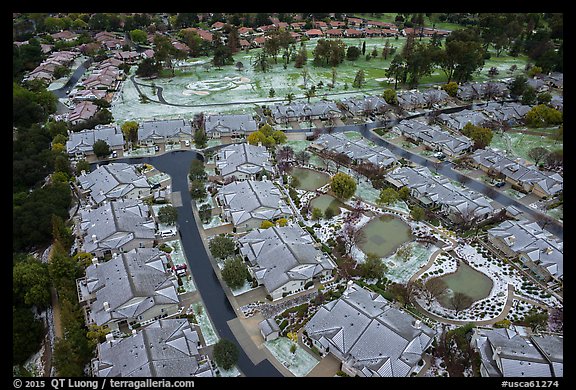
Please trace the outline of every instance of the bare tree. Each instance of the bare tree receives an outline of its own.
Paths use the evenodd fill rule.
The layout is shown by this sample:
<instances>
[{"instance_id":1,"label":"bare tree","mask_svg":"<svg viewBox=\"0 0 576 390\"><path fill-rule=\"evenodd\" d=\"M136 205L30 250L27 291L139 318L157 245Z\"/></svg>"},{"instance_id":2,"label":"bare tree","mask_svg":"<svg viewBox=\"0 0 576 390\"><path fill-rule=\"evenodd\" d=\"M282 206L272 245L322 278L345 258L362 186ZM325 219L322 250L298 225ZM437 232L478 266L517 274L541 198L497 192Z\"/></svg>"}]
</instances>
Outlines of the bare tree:
<instances>
[{"instance_id":1,"label":"bare tree","mask_svg":"<svg viewBox=\"0 0 576 390\"><path fill-rule=\"evenodd\" d=\"M343 238L345 245L345 255L349 255L354 244L358 243L365 238L365 234L363 230L359 229L354 223L346 222L343 228L341 237Z\"/></svg>"},{"instance_id":2,"label":"bare tree","mask_svg":"<svg viewBox=\"0 0 576 390\"><path fill-rule=\"evenodd\" d=\"M431 299L426 301L429 305L433 299L437 299L446 291L447 287L446 283L442 279L438 278L433 278L428 280L425 285L425 289L431 297Z\"/></svg>"},{"instance_id":3,"label":"bare tree","mask_svg":"<svg viewBox=\"0 0 576 390\"><path fill-rule=\"evenodd\" d=\"M531 149L527 152L528 157L534 160L535 164L538 165L540 161L543 161L550 153L546 148L539 146Z\"/></svg>"},{"instance_id":4,"label":"bare tree","mask_svg":"<svg viewBox=\"0 0 576 390\"><path fill-rule=\"evenodd\" d=\"M463 293L459 292L455 292L449 301L449 305L455 312L456 316L463 310L469 307L473 302L471 297Z\"/></svg>"}]
</instances>

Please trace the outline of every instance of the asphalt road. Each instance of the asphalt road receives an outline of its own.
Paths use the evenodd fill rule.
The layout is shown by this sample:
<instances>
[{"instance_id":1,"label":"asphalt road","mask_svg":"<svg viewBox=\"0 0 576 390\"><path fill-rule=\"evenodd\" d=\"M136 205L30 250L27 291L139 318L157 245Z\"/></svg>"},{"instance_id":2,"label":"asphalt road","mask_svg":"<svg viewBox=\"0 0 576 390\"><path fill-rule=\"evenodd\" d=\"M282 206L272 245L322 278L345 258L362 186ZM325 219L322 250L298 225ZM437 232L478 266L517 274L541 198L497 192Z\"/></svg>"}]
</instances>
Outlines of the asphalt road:
<instances>
[{"instance_id":1,"label":"asphalt road","mask_svg":"<svg viewBox=\"0 0 576 390\"><path fill-rule=\"evenodd\" d=\"M159 170L170 175L172 179L172 191L181 193L183 207L178 207L178 225L182 243L190 269L193 274L194 281L202 297L209 315L219 336L237 343L239 353L238 367L247 377L279 377L283 376L268 360L264 360L255 366L241 347L228 325L227 322L237 317L235 312L228 300L212 267L204 246L193 214L190 195L188 189L187 177L191 161L197 158L197 154L193 151L176 151L153 157L148 157L120 159L117 161L133 164L149 163Z\"/></svg>"},{"instance_id":2,"label":"asphalt road","mask_svg":"<svg viewBox=\"0 0 576 390\"><path fill-rule=\"evenodd\" d=\"M76 69L70 78L63 87L51 91L57 98L66 98L67 96L66 91L72 89L76 84L78 80L79 80L90 65L93 59L88 59Z\"/></svg>"}]
</instances>

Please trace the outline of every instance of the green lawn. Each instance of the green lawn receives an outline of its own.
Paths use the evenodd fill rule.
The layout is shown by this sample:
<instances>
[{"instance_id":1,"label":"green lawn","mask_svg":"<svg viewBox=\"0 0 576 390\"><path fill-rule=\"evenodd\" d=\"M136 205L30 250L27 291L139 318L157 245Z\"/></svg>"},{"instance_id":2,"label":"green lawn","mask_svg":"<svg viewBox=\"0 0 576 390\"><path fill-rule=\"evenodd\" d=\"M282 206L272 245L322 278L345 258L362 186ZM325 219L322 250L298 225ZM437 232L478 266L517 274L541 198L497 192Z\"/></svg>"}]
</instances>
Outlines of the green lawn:
<instances>
[{"instance_id":1,"label":"green lawn","mask_svg":"<svg viewBox=\"0 0 576 390\"><path fill-rule=\"evenodd\" d=\"M528 157L528 151L533 148L540 146L545 148L550 151L558 149L563 149L563 142L554 140L545 136L540 136L527 134L507 132L509 133L495 133L489 147L510 151L515 156L534 162L533 160Z\"/></svg>"}]
</instances>

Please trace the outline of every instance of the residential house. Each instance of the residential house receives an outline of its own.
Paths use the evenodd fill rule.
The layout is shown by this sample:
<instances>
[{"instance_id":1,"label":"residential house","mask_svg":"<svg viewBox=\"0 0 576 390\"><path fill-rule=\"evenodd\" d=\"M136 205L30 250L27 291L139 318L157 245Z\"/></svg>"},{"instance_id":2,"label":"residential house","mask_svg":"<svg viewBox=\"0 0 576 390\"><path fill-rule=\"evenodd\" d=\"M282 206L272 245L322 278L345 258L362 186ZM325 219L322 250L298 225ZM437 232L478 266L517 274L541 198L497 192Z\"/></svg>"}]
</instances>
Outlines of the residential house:
<instances>
[{"instance_id":1,"label":"residential house","mask_svg":"<svg viewBox=\"0 0 576 390\"><path fill-rule=\"evenodd\" d=\"M398 161L395 155L387 149L378 145L369 146L363 139L356 140L350 139L341 133L334 133L332 134L323 134L311 144L311 148L321 151L327 151L332 153L343 154L349 157L353 164L371 163L379 167L389 167L397 163Z\"/></svg>"},{"instance_id":2,"label":"residential house","mask_svg":"<svg viewBox=\"0 0 576 390\"><path fill-rule=\"evenodd\" d=\"M99 140L105 141L109 146L111 151L117 153L117 156L122 157L124 145L124 138L120 129L115 126L107 126L103 127L98 127L94 129L86 129L79 132L74 132L70 133L68 141L66 143L66 149L69 156L79 158L86 158L90 159L95 158L93 147L95 142Z\"/></svg>"},{"instance_id":3,"label":"residential house","mask_svg":"<svg viewBox=\"0 0 576 390\"><path fill-rule=\"evenodd\" d=\"M363 19L357 18L349 17L348 16L347 21L348 26L360 28L365 26L365 23Z\"/></svg>"},{"instance_id":4,"label":"residential house","mask_svg":"<svg viewBox=\"0 0 576 390\"><path fill-rule=\"evenodd\" d=\"M254 28L242 26L238 28L238 33L240 37L242 37L246 38L251 37L254 33Z\"/></svg>"},{"instance_id":5,"label":"residential house","mask_svg":"<svg viewBox=\"0 0 576 390\"><path fill-rule=\"evenodd\" d=\"M501 251L507 256L517 258L535 274L539 278L546 281L553 279L559 280L563 280L563 241L556 238L550 233L540 227L536 222L532 222L525 220L514 221L508 220L489 230L487 236L490 243Z\"/></svg>"},{"instance_id":6,"label":"residential house","mask_svg":"<svg viewBox=\"0 0 576 390\"><path fill-rule=\"evenodd\" d=\"M336 266L326 253L317 248L313 239L303 228L296 224L291 226L280 227L274 226L267 229L258 229L250 232L238 240L240 252L249 264L249 271L266 290L269 295L275 300L300 292L312 285L314 280L330 276L332 271Z\"/></svg>"},{"instance_id":7,"label":"residential house","mask_svg":"<svg viewBox=\"0 0 576 390\"><path fill-rule=\"evenodd\" d=\"M422 144L436 151L441 151L450 156L457 156L467 152L473 147L473 142L467 137L462 135L456 136L446 131L442 130L439 126L433 125L429 125L417 119L402 120L398 125L393 127L393 131L397 132L406 138L418 144Z\"/></svg>"},{"instance_id":8,"label":"residential house","mask_svg":"<svg viewBox=\"0 0 576 390\"><path fill-rule=\"evenodd\" d=\"M430 347L436 334L436 332L406 312L399 309L380 295L364 289L351 281L340 298L323 305L303 328L314 345L323 352L329 352L342 362L341 370L351 376L372 377L406 377L420 370L419 362L423 359L424 351Z\"/></svg>"},{"instance_id":9,"label":"residential house","mask_svg":"<svg viewBox=\"0 0 576 390\"><path fill-rule=\"evenodd\" d=\"M266 171L269 178L274 174L275 170L270 161L270 154L264 146L257 146L246 143L239 143L226 146L219 150L215 157L216 163L216 173L225 179L234 177L237 180L246 180L250 179L254 180L257 174Z\"/></svg>"},{"instance_id":10,"label":"residential house","mask_svg":"<svg viewBox=\"0 0 576 390\"><path fill-rule=\"evenodd\" d=\"M309 38L317 38L325 36L321 29L310 29L308 30L307 30L303 33Z\"/></svg>"},{"instance_id":11,"label":"residential house","mask_svg":"<svg viewBox=\"0 0 576 390\"><path fill-rule=\"evenodd\" d=\"M347 25L346 24L344 21L340 21L332 20L329 23L329 24L332 29L336 29L343 28Z\"/></svg>"},{"instance_id":12,"label":"residential house","mask_svg":"<svg viewBox=\"0 0 576 390\"><path fill-rule=\"evenodd\" d=\"M336 37L343 37L343 29L329 29L325 31L325 34L326 36L331 38Z\"/></svg>"},{"instance_id":13,"label":"residential house","mask_svg":"<svg viewBox=\"0 0 576 390\"><path fill-rule=\"evenodd\" d=\"M258 324L261 334L265 341L269 341L277 339L279 336L280 330L279 326L276 321L272 318L266 318Z\"/></svg>"},{"instance_id":14,"label":"residential house","mask_svg":"<svg viewBox=\"0 0 576 390\"><path fill-rule=\"evenodd\" d=\"M314 21L313 23L313 27L317 29L319 29L323 31L329 28L326 22L322 21Z\"/></svg>"},{"instance_id":15,"label":"residential house","mask_svg":"<svg viewBox=\"0 0 576 390\"><path fill-rule=\"evenodd\" d=\"M177 290L178 285L176 276L170 272L168 266L169 258L167 254L156 248L140 248L114 256L110 260L100 263L96 261L86 268L86 276L77 280L77 288L80 304L84 306L88 325L93 324L101 326L106 325L109 329L123 333L129 333L130 325L152 321L176 313L179 307L179 300Z\"/></svg>"},{"instance_id":16,"label":"residential house","mask_svg":"<svg viewBox=\"0 0 576 390\"><path fill-rule=\"evenodd\" d=\"M482 111L465 109L458 112L449 114L443 113L437 116L437 120L441 123L450 128L456 130L461 130L469 123L475 126L482 126L492 119Z\"/></svg>"},{"instance_id":17,"label":"residential house","mask_svg":"<svg viewBox=\"0 0 576 390\"><path fill-rule=\"evenodd\" d=\"M91 369L94 377L116 377L120 378L133 377L156 377L160 378L169 377L214 377L209 359L200 352L202 345L198 330L186 319L162 319L149 325L140 331L124 339L110 340L97 345L97 357L91 361Z\"/></svg>"},{"instance_id":18,"label":"residential house","mask_svg":"<svg viewBox=\"0 0 576 390\"><path fill-rule=\"evenodd\" d=\"M55 41L61 40L67 42L71 42L75 40L75 39L79 37L79 34L77 34L71 31L67 30L64 30L59 32L51 34L51 36Z\"/></svg>"},{"instance_id":19,"label":"residential house","mask_svg":"<svg viewBox=\"0 0 576 390\"><path fill-rule=\"evenodd\" d=\"M145 198L151 196L151 187L144 175L139 173L134 165L123 163L112 163L100 166L92 172L81 174L78 180L82 192L81 195L89 198L92 204L99 205L104 202L116 200L136 200Z\"/></svg>"},{"instance_id":20,"label":"residential house","mask_svg":"<svg viewBox=\"0 0 576 390\"><path fill-rule=\"evenodd\" d=\"M419 108L427 108L438 107L445 104L449 101L450 97L443 89L429 89L424 91L411 90L407 91L402 91L397 94L398 102L399 106L406 110L413 110Z\"/></svg>"},{"instance_id":21,"label":"residential house","mask_svg":"<svg viewBox=\"0 0 576 390\"><path fill-rule=\"evenodd\" d=\"M362 98L354 97L346 98L340 101L343 107L350 113L351 117L361 116L362 115L381 114L391 109L392 108L382 97L378 96L367 96Z\"/></svg>"},{"instance_id":22,"label":"residential house","mask_svg":"<svg viewBox=\"0 0 576 390\"><path fill-rule=\"evenodd\" d=\"M106 99L107 96L107 92L103 90L91 89L87 89L85 90L74 90L69 96L71 100L75 103L88 100L91 101L102 99Z\"/></svg>"},{"instance_id":23,"label":"residential house","mask_svg":"<svg viewBox=\"0 0 576 390\"><path fill-rule=\"evenodd\" d=\"M212 32L202 29L192 27L182 30L185 31L191 31L197 33L203 41L212 43L211 42L213 41L214 35Z\"/></svg>"},{"instance_id":24,"label":"residential house","mask_svg":"<svg viewBox=\"0 0 576 390\"><path fill-rule=\"evenodd\" d=\"M171 120L162 120L144 121L139 123L138 136L138 141L140 145L150 146L155 145L178 144L183 142L192 140L192 126L190 122L183 119L173 119Z\"/></svg>"},{"instance_id":25,"label":"residential house","mask_svg":"<svg viewBox=\"0 0 576 390\"><path fill-rule=\"evenodd\" d=\"M508 85L504 82L488 81L486 82L469 82L459 85L458 90L456 95L459 99L468 101L471 100L483 99L504 98L509 95Z\"/></svg>"},{"instance_id":26,"label":"residential house","mask_svg":"<svg viewBox=\"0 0 576 390\"><path fill-rule=\"evenodd\" d=\"M113 58L121 61L124 63L132 65L137 63L138 61L141 57L140 53L139 53L135 51L124 51L118 50L114 52L114 56Z\"/></svg>"},{"instance_id":27,"label":"residential house","mask_svg":"<svg viewBox=\"0 0 576 390\"><path fill-rule=\"evenodd\" d=\"M149 206L138 200L122 200L108 202L94 209L90 208L80 209L80 222L78 226L79 234L83 239L81 250L100 258L116 253L124 253L136 248L149 248L154 245L155 237L155 223L150 213Z\"/></svg>"},{"instance_id":28,"label":"residential house","mask_svg":"<svg viewBox=\"0 0 576 390\"><path fill-rule=\"evenodd\" d=\"M219 138L223 136L236 137L243 137L259 129L256 122L250 114L214 114L205 116L205 130L207 135L212 138Z\"/></svg>"},{"instance_id":29,"label":"residential house","mask_svg":"<svg viewBox=\"0 0 576 390\"><path fill-rule=\"evenodd\" d=\"M542 198L546 198L554 196L563 191L563 177L557 173L540 170L533 166L521 160L508 157L500 151L495 150L491 148L477 149L471 156L474 165L477 167L490 174L496 174L502 176L508 183L525 192L530 192Z\"/></svg>"},{"instance_id":30,"label":"residential house","mask_svg":"<svg viewBox=\"0 0 576 390\"><path fill-rule=\"evenodd\" d=\"M94 117L94 116L98 110L98 106L93 103L89 101L82 101L78 103L70 113L68 113L67 120L71 125L75 125L79 123L83 122Z\"/></svg>"},{"instance_id":31,"label":"residential house","mask_svg":"<svg viewBox=\"0 0 576 390\"><path fill-rule=\"evenodd\" d=\"M97 89L109 91L114 91L118 89L120 83L117 79L117 76L111 75L94 73L94 74L88 76L85 80L81 82L81 86L85 89Z\"/></svg>"},{"instance_id":32,"label":"residential house","mask_svg":"<svg viewBox=\"0 0 576 390\"><path fill-rule=\"evenodd\" d=\"M476 328L472 337L471 345L480 355L480 373L482 377L512 377L517 378L540 377L563 377L563 337L556 335L524 335L513 329L499 328Z\"/></svg>"},{"instance_id":33,"label":"residential house","mask_svg":"<svg viewBox=\"0 0 576 390\"><path fill-rule=\"evenodd\" d=\"M344 36L350 38L359 38L364 36L364 35L363 31L356 29L349 28L344 30Z\"/></svg>"},{"instance_id":34,"label":"residential house","mask_svg":"<svg viewBox=\"0 0 576 390\"><path fill-rule=\"evenodd\" d=\"M222 187L217 194L217 201L222 208L225 220L233 223L234 227L240 232L246 231L252 229L259 228L262 222L266 220L272 220L288 217L292 215L292 210L284 200L282 192L271 181L261 181L248 180L233 182Z\"/></svg>"},{"instance_id":35,"label":"residential house","mask_svg":"<svg viewBox=\"0 0 576 390\"><path fill-rule=\"evenodd\" d=\"M271 109L272 113L272 117L276 123L287 123L290 121L309 121L318 119L321 120L340 118L344 115L334 102L328 101L321 101L314 103L309 103L293 102L289 104L274 104Z\"/></svg>"},{"instance_id":36,"label":"residential house","mask_svg":"<svg viewBox=\"0 0 576 390\"><path fill-rule=\"evenodd\" d=\"M386 180L398 189L406 185L411 190L411 195L425 207L430 207L435 206L439 207L439 211L446 215L452 222L457 223L471 221L479 222L493 215L496 211L492 205L490 199L476 191L470 190L465 187L458 187L445 177L434 175L427 167L399 167L387 175Z\"/></svg>"}]
</instances>

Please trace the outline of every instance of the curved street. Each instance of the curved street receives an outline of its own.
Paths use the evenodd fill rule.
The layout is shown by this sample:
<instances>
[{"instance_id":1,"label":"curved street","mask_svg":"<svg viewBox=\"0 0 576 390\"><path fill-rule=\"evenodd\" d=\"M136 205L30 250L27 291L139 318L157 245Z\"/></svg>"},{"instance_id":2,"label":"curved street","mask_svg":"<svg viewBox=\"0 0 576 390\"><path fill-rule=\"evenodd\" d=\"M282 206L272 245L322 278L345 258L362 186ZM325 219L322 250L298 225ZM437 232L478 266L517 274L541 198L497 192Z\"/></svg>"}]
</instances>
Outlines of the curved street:
<instances>
[{"instance_id":1,"label":"curved street","mask_svg":"<svg viewBox=\"0 0 576 390\"><path fill-rule=\"evenodd\" d=\"M178 208L178 226L184 251L196 285L205 304L206 309L219 337L231 340L237 344L239 352L238 367L243 374L249 377L282 377L282 374L266 359L255 366L239 344L235 336L228 325L228 321L235 319L237 316L228 299L213 269L198 229L193 213L191 199L188 188L187 177L191 161L199 156L193 151L175 151L152 157L124 158L116 161L132 164L148 163L172 177L172 191L181 193L182 206Z\"/></svg>"}]
</instances>

